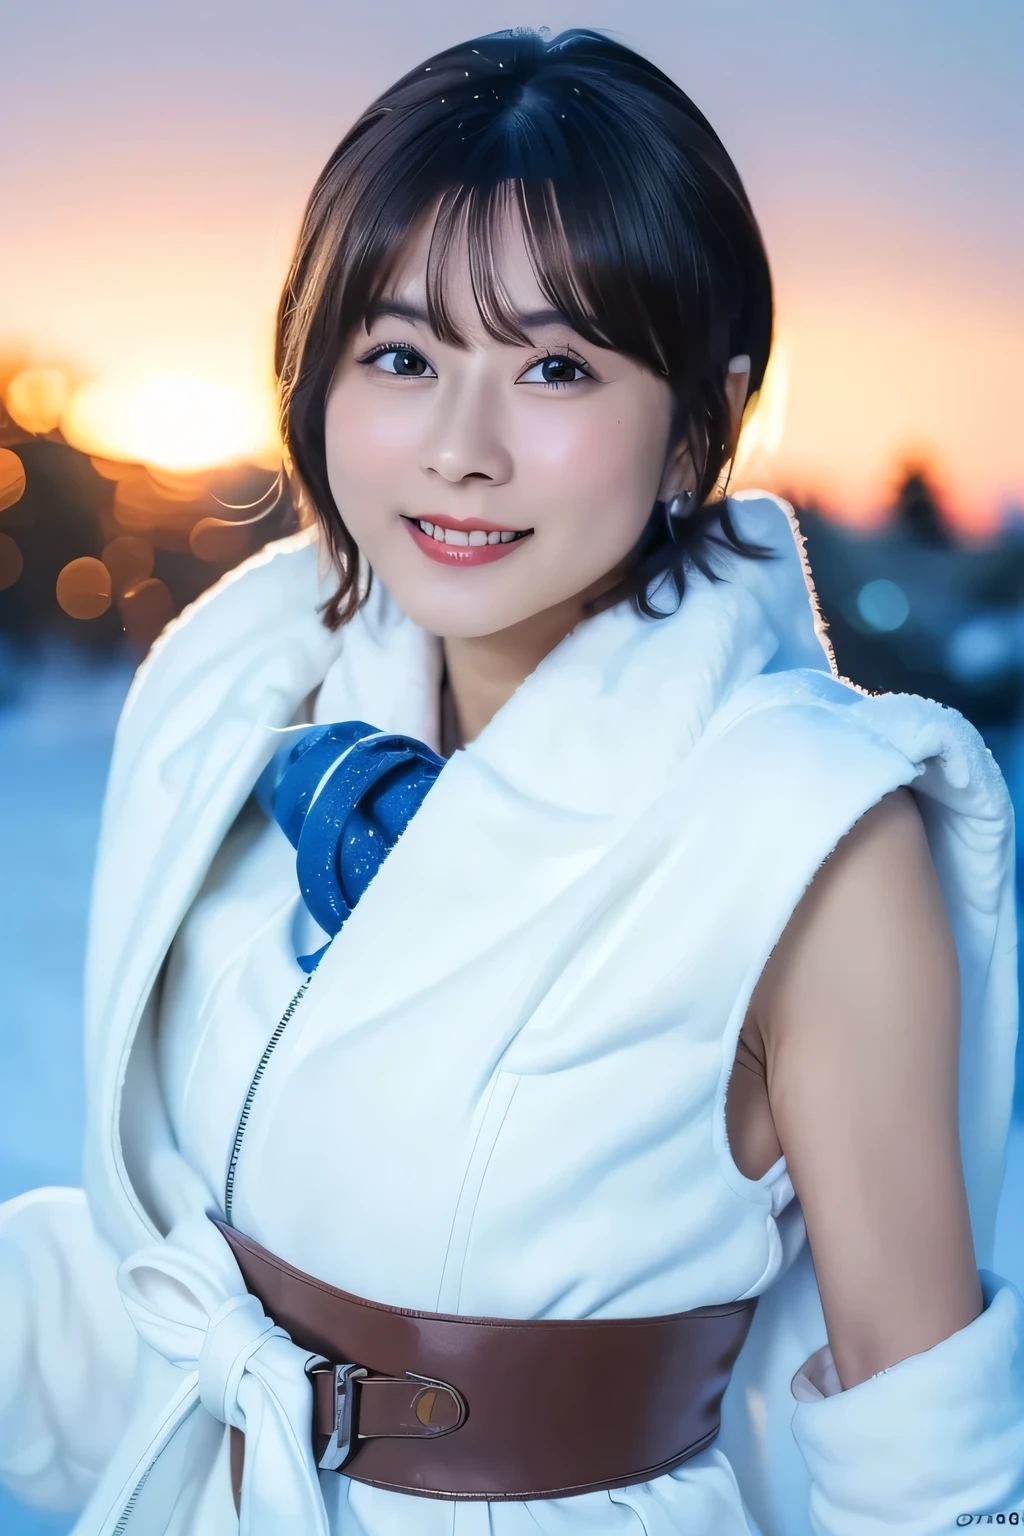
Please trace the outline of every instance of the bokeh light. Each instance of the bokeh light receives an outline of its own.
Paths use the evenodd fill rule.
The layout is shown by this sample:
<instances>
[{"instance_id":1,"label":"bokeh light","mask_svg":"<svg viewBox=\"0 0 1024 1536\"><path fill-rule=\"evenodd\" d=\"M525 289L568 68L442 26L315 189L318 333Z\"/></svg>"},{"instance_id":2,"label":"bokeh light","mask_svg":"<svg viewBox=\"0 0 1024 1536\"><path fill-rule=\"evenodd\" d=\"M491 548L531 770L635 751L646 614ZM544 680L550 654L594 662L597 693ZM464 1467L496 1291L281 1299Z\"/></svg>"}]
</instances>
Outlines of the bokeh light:
<instances>
[{"instance_id":1,"label":"bokeh light","mask_svg":"<svg viewBox=\"0 0 1024 1536\"><path fill-rule=\"evenodd\" d=\"M152 544L147 538L131 535L116 536L104 549L101 558L110 574L115 593L122 594L152 575L155 558L155 552Z\"/></svg>"},{"instance_id":2,"label":"bokeh light","mask_svg":"<svg viewBox=\"0 0 1024 1536\"><path fill-rule=\"evenodd\" d=\"M1012 628L1004 622L999 614L992 613L980 615L958 626L949 637L946 648L946 661L952 675L961 681L977 683L998 675L1013 665L1015 655Z\"/></svg>"},{"instance_id":3,"label":"bokeh light","mask_svg":"<svg viewBox=\"0 0 1024 1536\"><path fill-rule=\"evenodd\" d=\"M113 593L111 574L101 560L90 557L81 557L70 562L61 570L56 583L56 595L61 608L72 618L86 620L99 617L110 607Z\"/></svg>"},{"instance_id":4,"label":"bokeh light","mask_svg":"<svg viewBox=\"0 0 1024 1536\"><path fill-rule=\"evenodd\" d=\"M903 589L896 583L884 577L867 582L859 591L856 600L857 612L864 623L876 631L891 632L900 628L906 621L909 615L909 603Z\"/></svg>"},{"instance_id":5,"label":"bokeh light","mask_svg":"<svg viewBox=\"0 0 1024 1536\"><path fill-rule=\"evenodd\" d=\"M235 563L243 557L249 542L249 529L247 525L238 525L219 517L213 516L201 519L192 529L189 536L189 543L192 553L205 562L218 563Z\"/></svg>"},{"instance_id":6,"label":"bokeh light","mask_svg":"<svg viewBox=\"0 0 1024 1536\"><path fill-rule=\"evenodd\" d=\"M187 531L208 506L203 486L188 481L174 493L154 479L152 473L141 466L131 466L117 481L112 506L113 517L120 526L130 530L151 529L159 526L166 529L183 528Z\"/></svg>"},{"instance_id":7,"label":"bokeh light","mask_svg":"<svg viewBox=\"0 0 1024 1536\"><path fill-rule=\"evenodd\" d=\"M26 476L21 458L9 449L0 448L0 512L16 503L24 493L26 485Z\"/></svg>"},{"instance_id":8,"label":"bokeh light","mask_svg":"<svg viewBox=\"0 0 1024 1536\"><path fill-rule=\"evenodd\" d=\"M12 420L25 431L34 434L46 434L57 428L68 403L70 387L66 374L60 369L36 366L21 369L10 381L4 395L4 405Z\"/></svg>"}]
</instances>

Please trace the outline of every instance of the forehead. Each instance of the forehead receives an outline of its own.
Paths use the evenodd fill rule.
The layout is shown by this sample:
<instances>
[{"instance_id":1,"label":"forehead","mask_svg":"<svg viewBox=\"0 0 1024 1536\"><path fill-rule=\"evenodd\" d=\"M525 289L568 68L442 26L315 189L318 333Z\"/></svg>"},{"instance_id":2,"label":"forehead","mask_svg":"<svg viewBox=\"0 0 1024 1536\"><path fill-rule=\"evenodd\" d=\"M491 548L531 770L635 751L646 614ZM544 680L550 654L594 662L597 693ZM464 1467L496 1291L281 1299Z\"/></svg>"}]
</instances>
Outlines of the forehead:
<instances>
[{"instance_id":1,"label":"forehead","mask_svg":"<svg viewBox=\"0 0 1024 1536\"><path fill-rule=\"evenodd\" d=\"M518 210L512 207L498 215L489 226L486 248L471 250L466 221L461 221L446 243L438 236L436 210L431 210L413 230L393 265L375 309L386 308L390 300L401 307L426 310L428 285L440 283L444 307L460 331L478 334L482 328L480 291L495 290L507 303L508 309L532 323L530 329L546 324L567 324L542 293L532 262Z\"/></svg>"}]
</instances>

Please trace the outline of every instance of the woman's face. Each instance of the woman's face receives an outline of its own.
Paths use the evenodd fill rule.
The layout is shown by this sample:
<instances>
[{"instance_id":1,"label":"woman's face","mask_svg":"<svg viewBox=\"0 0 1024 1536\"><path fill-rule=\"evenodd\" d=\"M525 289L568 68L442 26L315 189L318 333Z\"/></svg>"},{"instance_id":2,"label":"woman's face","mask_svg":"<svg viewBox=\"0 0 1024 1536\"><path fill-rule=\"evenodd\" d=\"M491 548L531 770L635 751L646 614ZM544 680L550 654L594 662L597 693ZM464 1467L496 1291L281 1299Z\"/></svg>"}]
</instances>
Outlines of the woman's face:
<instances>
[{"instance_id":1,"label":"woman's face","mask_svg":"<svg viewBox=\"0 0 1024 1536\"><path fill-rule=\"evenodd\" d=\"M341 515L375 574L404 612L434 635L468 638L489 635L594 595L611 587L644 528L656 499L680 488L678 473L667 464L673 399L667 383L627 357L584 340L551 310L538 286L518 223L508 224L500 251L499 274L531 345L498 343L484 331L471 292L465 248L451 254L446 279L452 315L470 345L461 348L440 343L426 322L426 264L430 235L429 220L412 242L378 309L348 343L337 366L326 407L326 455L330 486Z\"/></svg>"}]
</instances>

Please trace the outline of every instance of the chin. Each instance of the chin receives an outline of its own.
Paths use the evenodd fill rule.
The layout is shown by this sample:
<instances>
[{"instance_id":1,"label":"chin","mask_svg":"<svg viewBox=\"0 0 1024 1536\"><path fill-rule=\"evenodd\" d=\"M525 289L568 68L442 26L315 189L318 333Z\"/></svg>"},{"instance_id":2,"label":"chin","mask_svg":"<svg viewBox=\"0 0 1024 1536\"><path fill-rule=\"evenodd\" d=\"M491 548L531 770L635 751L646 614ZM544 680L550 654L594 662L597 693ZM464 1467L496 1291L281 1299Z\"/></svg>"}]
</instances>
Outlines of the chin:
<instances>
[{"instance_id":1,"label":"chin","mask_svg":"<svg viewBox=\"0 0 1024 1536\"><path fill-rule=\"evenodd\" d=\"M439 637L474 639L496 633L528 619L547 605L528 602L502 601L502 595L493 588L486 592L481 585L476 592L453 593L447 582L440 591L427 581L411 579L407 574L391 582L375 570L375 575L404 614L424 630ZM482 572L452 572L452 576L460 583L468 577L474 578Z\"/></svg>"},{"instance_id":2,"label":"chin","mask_svg":"<svg viewBox=\"0 0 1024 1536\"><path fill-rule=\"evenodd\" d=\"M428 632L442 638L475 639L499 632L531 617L534 609L511 609L506 613L492 603L455 604L438 600L433 601L412 599L407 604L396 598L401 608L415 623Z\"/></svg>"}]
</instances>

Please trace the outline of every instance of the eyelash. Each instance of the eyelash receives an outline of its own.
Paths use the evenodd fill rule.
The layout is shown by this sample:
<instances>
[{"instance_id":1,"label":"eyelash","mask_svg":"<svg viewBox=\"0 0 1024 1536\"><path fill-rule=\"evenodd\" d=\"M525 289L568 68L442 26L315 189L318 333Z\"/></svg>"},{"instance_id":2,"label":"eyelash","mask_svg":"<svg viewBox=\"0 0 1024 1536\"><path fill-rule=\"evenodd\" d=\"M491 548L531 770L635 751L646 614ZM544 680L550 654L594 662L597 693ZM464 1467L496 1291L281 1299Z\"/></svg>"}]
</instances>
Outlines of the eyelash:
<instances>
[{"instance_id":1,"label":"eyelash","mask_svg":"<svg viewBox=\"0 0 1024 1536\"><path fill-rule=\"evenodd\" d=\"M585 360L570 350L547 350L531 362L524 371L528 372L550 358L570 362L588 378L593 380L594 376ZM406 352L422 357L418 349L410 344L390 341L378 344L362 357L357 360L360 365L368 366L384 355L394 352ZM541 380L542 387L552 389L559 389L581 383L581 379L555 381Z\"/></svg>"}]
</instances>

